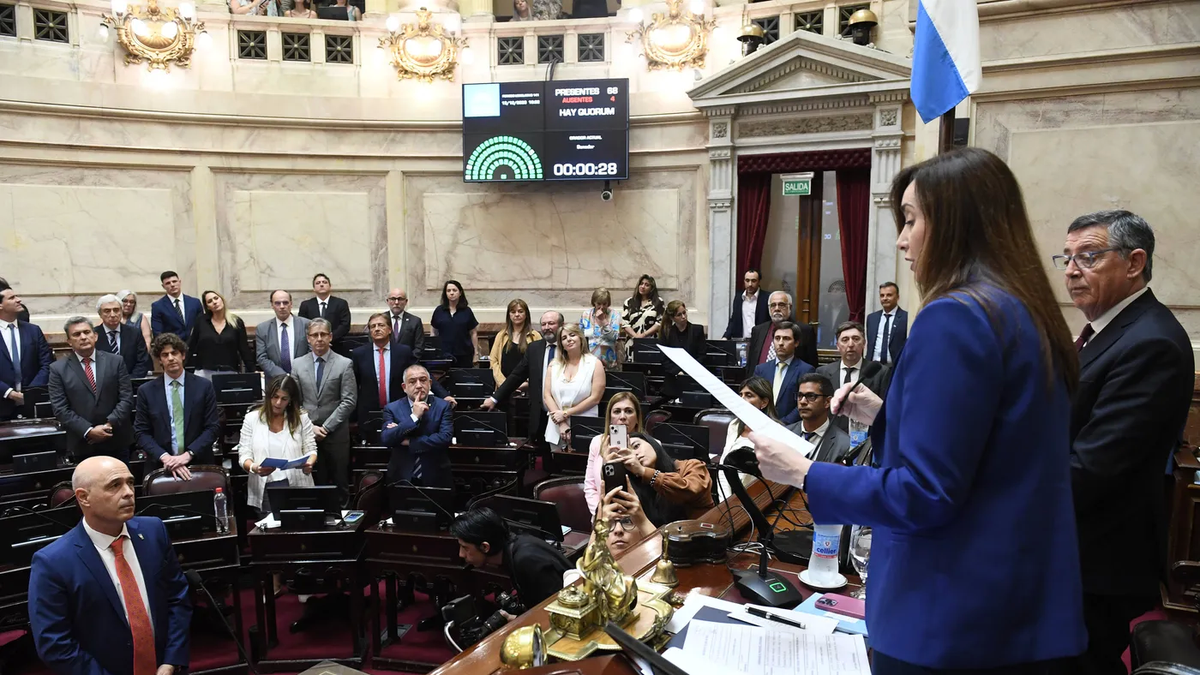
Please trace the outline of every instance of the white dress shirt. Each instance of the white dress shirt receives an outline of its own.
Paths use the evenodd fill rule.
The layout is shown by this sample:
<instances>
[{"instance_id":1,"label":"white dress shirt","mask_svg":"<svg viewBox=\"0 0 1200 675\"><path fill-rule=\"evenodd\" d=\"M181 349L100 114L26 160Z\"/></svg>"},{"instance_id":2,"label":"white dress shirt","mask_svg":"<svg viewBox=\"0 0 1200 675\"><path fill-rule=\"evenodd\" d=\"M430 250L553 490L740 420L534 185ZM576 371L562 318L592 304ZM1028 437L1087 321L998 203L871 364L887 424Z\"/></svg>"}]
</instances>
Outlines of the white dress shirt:
<instances>
[{"instance_id":1,"label":"white dress shirt","mask_svg":"<svg viewBox=\"0 0 1200 675\"><path fill-rule=\"evenodd\" d=\"M164 374L166 404L170 419L170 425L172 436L172 446L170 450L171 454L176 454L176 450L180 448L183 439L176 438L175 433L175 425L172 392L173 387L172 382L179 381L179 396L182 406L185 401L185 373L175 380ZM186 409L184 413L186 416Z\"/></svg>"},{"instance_id":2,"label":"white dress shirt","mask_svg":"<svg viewBox=\"0 0 1200 675\"><path fill-rule=\"evenodd\" d=\"M13 340L14 336L19 342L19 327L17 322L11 322L0 320L0 335L3 339L7 349L10 359L20 358L20 346L19 344L14 347ZM13 387L5 390L0 398L7 398L9 394L13 391ZM22 383L18 382L13 384L19 392ZM15 327L16 331L10 331L9 326Z\"/></svg>"},{"instance_id":3,"label":"white dress shirt","mask_svg":"<svg viewBox=\"0 0 1200 675\"><path fill-rule=\"evenodd\" d=\"M1091 323L1094 332L1088 342L1092 341L1126 308L1149 290L1149 287L1145 287L1129 296L1106 311Z\"/></svg>"},{"instance_id":4,"label":"white dress shirt","mask_svg":"<svg viewBox=\"0 0 1200 675\"><path fill-rule=\"evenodd\" d=\"M757 305L762 295L761 290L752 295L744 291L742 295L742 304L741 308L743 329L742 339L749 339L751 336L751 332L755 325L756 313Z\"/></svg>"},{"instance_id":5,"label":"white dress shirt","mask_svg":"<svg viewBox=\"0 0 1200 675\"><path fill-rule=\"evenodd\" d=\"M839 371L839 380L833 383L835 390L841 387L847 380L847 370L851 371L849 379L850 382L856 382L861 373L861 369L863 362L862 358L857 363L851 366L847 366L843 361L839 361L840 366Z\"/></svg>"},{"instance_id":6,"label":"white dress shirt","mask_svg":"<svg viewBox=\"0 0 1200 675\"><path fill-rule=\"evenodd\" d=\"M86 519L82 519L83 526L87 535L95 547L116 590L116 594L126 612L126 617L128 622L128 609L125 603L125 598L116 569L116 557L111 548L113 543L116 538L102 533L90 527ZM127 525L122 525L122 532L123 538L122 545L123 556L130 567L136 581L147 615L151 620L151 626L153 630L153 616L150 606L146 583L136 552L129 534Z\"/></svg>"},{"instance_id":7,"label":"white dress shirt","mask_svg":"<svg viewBox=\"0 0 1200 675\"><path fill-rule=\"evenodd\" d=\"M277 317L276 321L277 337L277 345L280 355L282 355L282 346L283 326L287 325L288 334L288 338L290 342L288 346L290 360L295 360L296 356L295 351L295 323L290 318L286 321L280 321Z\"/></svg>"},{"instance_id":8,"label":"white dress shirt","mask_svg":"<svg viewBox=\"0 0 1200 675\"><path fill-rule=\"evenodd\" d=\"M896 309L894 309L890 312L884 312L880 317L877 329L877 334L874 342L875 347L870 359L874 361L881 361L885 332L885 326L890 333L894 328L894 324Z\"/></svg>"},{"instance_id":9,"label":"white dress shirt","mask_svg":"<svg viewBox=\"0 0 1200 675\"><path fill-rule=\"evenodd\" d=\"M379 346L372 342L372 358L373 366L377 379L377 384L383 382L387 392L388 401L391 401L390 383L391 353L390 341L383 346L384 354L384 372L380 373L379 360Z\"/></svg>"},{"instance_id":10,"label":"white dress shirt","mask_svg":"<svg viewBox=\"0 0 1200 675\"><path fill-rule=\"evenodd\" d=\"M810 432L805 429L804 433L813 433L812 438L807 441L813 445L812 450L805 456L810 459L815 455L830 424L830 419L827 415L825 422L815 430ZM804 429L803 420L800 427Z\"/></svg>"}]
</instances>

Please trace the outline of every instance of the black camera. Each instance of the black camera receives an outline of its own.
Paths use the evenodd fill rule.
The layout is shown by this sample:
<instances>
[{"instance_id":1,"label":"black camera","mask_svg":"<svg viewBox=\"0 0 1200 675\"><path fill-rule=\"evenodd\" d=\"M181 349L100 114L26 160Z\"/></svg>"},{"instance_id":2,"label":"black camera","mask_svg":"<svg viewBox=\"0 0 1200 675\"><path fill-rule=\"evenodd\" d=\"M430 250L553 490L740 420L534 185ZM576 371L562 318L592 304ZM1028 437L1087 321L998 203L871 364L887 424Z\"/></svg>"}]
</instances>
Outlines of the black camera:
<instances>
[{"instance_id":1,"label":"black camera","mask_svg":"<svg viewBox=\"0 0 1200 675\"><path fill-rule=\"evenodd\" d=\"M441 608L442 619L450 626L450 631L457 634L457 643L450 646L460 650L476 643L507 623L507 620L501 611L515 616L523 613L527 610L513 594L503 592L496 596L496 604L500 607L485 618L480 618L480 613L472 596L463 596L451 601Z\"/></svg>"}]
</instances>

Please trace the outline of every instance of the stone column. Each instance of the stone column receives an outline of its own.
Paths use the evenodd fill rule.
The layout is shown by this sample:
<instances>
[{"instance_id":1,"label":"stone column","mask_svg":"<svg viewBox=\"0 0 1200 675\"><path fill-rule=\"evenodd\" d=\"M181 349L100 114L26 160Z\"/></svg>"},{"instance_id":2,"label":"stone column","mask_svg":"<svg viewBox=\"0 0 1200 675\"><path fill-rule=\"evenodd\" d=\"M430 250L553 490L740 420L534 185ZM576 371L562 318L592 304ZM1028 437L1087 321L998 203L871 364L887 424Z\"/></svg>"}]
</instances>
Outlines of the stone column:
<instances>
[{"instance_id":1,"label":"stone column","mask_svg":"<svg viewBox=\"0 0 1200 675\"><path fill-rule=\"evenodd\" d=\"M897 280L896 224L891 210L890 195L891 184L901 168L901 148L904 135L902 127L902 106L906 97L906 92L893 92L872 97L872 101L875 105L871 175L871 194L873 207L870 214L865 312L869 314L879 308L877 288L881 283Z\"/></svg>"},{"instance_id":2,"label":"stone column","mask_svg":"<svg viewBox=\"0 0 1200 675\"><path fill-rule=\"evenodd\" d=\"M708 335L714 339L724 334L730 310L736 271L736 218L734 214L736 181L736 157L732 138L735 107L706 109L705 113L709 116L710 139L708 146L710 161L708 202L709 212L710 279Z\"/></svg>"}]
</instances>

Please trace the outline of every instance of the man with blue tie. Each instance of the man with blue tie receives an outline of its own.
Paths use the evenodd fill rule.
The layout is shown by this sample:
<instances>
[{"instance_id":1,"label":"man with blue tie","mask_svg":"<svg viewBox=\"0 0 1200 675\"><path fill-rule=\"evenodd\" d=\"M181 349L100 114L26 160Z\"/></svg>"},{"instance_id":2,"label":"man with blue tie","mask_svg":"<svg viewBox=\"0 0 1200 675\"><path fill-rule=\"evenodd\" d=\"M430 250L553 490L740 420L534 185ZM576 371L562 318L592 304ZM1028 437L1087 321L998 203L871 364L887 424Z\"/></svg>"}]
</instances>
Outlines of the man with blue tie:
<instances>
[{"instance_id":1,"label":"man with blue tie","mask_svg":"<svg viewBox=\"0 0 1200 675\"><path fill-rule=\"evenodd\" d=\"M451 405L444 400L429 396L431 381L428 371L419 364L405 369L403 387L406 397L387 405L383 412L382 444L393 450L388 468L387 479L388 484L407 481L420 486L453 488L453 483L448 449L451 443L453 431Z\"/></svg>"},{"instance_id":2,"label":"man with blue tie","mask_svg":"<svg viewBox=\"0 0 1200 675\"><path fill-rule=\"evenodd\" d=\"M50 366L53 362L53 354L40 328L33 324L22 322L18 318L23 308L20 297L10 287L0 291L0 366L0 421L12 420L22 411L24 404L24 391L30 387L45 387L48 383Z\"/></svg>"},{"instance_id":3,"label":"man with blue tie","mask_svg":"<svg viewBox=\"0 0 1200 675\"><path fill-rule=\"evenodd\" d=\"M789 321L784 321L776 325L773 340L773 348L775 358L757 366L754 370L754 374L772 382L776 409L781 421L785 424L795 424L800 418L797 406L798 383L801 376L814 370L808 363L795 357L800 331L797 325Z\"/></svg>"},{"instance_id":4,"label":"man with blue tie","mask_svg":"<svg viewBox=\"0 0 1200 675\"><path fill-rule=\"evenodd\" d=\"M881 309L868 315L866 330L868 342L866 355L869 360L892 365L898 360L907 338L908 312L898 307L898 286L889 280L880 286L880 299Z\"/></svg>"},{"instance_id":5,"label":"man with blue tie","mask_svg":"<svg viewBox=\"0 0 1200 675\"><path fill-rule=\"evenodd\" d=\"M165 271L159 276L162 286L166 293L163 297L155 301L151 307L151 325L153 336L169 332L177 335L186 342L189 337L196 320L203 310L199 299L182 294L181 280L175 271Z\"/></svg>"},{"instance_id":6,"label":"man with blue tie","mask_svg":"<svg viewBox=\"0 0 1200 675\"><path fill-rule=\"evenodd\" d=\"M122 304L116 295L109 294L101 297L97 302L97 310L102 324L98 329L98 348L122 356L131 379L145 377L154 369L141 331L123 322Z\"/></svg>"},{"instance_id":7,"label":"man with blue tie","mask_svg":"<svg viewBox=\"0 0 1200 675\"><path fill-rule=\"evenodd\" d=\"M164 374L140 386L137 393L134 427L135 442L147 455L147 472L159 465L180 479L191 480L189 465L214 464L215 458L212 447L219 436L220 428L214 387L207 379L185 372L186 346L177 335L166 333L156 337L152 344L154 355L162 366Z\"/></svg>"},{"instance_id":8,"label":"man with blue tie","mask_svg":"<svg viewBox=\"0 0 1200 675\"><path fill-rule=\"evenodd\" d=\"M361 437L365 427L373 418L376 422L375 430L385 406L403 396L403 373L410 366L418 363L418 358L408 345L393 341L387 313L375 313L369 317L367 327L372 342L358 347L351 351L355 380L358 386L357 403L357 418ZM430 384L433 395L444 399L453 407L457 403L435 378Z\"/></svg>"},{"instance_id":9,"label":"man with blue tie","mask_svg":"<svg viewBox=\"0 0 1200 675\"><path fill-rule=\"evenodd\" d=\"M255 337L257 366L266 374L267 381L292 372L292 361L308 353L310 349L307 339L308 319L292 316L292 301L290 293L285 290L277 290L271 293L271 304L276 318L257 324Z\"/></svg>"},{"instance_id":10,"label":"man with blue tie","mask_svg":"<svg viewBox=\"0 0 1200 675\"><path fill-rule=\"evenodd\" d=\"M72 488L83 519L77 526L33 556L28 589L29 621L38 657L58 675L172 675L189 664L189 637L192 614L188 585L163 524L158 517L135 517L134 478L125 464L111 457L99 456L82 460L72 475Z\"/></svg>"}]
</instances>

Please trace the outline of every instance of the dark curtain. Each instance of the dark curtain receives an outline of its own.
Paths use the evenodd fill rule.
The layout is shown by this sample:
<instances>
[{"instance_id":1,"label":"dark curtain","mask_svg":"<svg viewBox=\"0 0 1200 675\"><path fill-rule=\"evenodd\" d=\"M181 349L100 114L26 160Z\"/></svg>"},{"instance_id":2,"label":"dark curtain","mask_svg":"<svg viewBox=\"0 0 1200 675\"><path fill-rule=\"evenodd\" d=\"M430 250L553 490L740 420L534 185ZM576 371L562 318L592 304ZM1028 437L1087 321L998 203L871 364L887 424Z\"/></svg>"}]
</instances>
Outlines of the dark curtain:
<instances>
[{"instance_id":1,"label":"dark curtain","mask_svg":"<svg viewBox=\"0 0 1200 675\"><path fill-rule=\"evenodd\" d=\"M760 267L768 224L770 205L771 173L751 173L739 175L738 180L737 213L737 250L735 288L740 288L740 282L747 269Z\"/></svg>"},{"instance_id":2,"label":"dark curtain","mask_svg":"<svg viewBox=\"0 0 1200 675\"><path fill-rule=\"evenodd\" d=\"M836 171L837 187L837 199L843 268L850 321L864 322L869 222L869 210L871 206L870 169L843 169Z\"/></svg>"}]
</instances>

